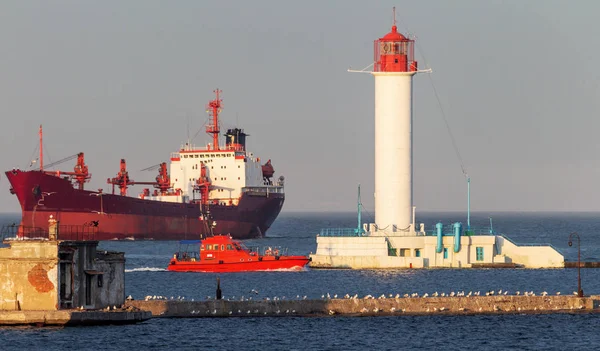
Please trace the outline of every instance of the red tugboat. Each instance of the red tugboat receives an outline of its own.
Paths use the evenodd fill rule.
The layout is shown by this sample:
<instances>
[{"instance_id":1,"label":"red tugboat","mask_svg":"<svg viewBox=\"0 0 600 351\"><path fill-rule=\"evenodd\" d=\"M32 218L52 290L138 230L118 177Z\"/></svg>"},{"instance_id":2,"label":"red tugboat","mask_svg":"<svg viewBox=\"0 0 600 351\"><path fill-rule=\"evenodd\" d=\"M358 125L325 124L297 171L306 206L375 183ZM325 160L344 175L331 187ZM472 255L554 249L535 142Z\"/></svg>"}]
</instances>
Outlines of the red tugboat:
<instances>
[{"instance_id":1,"label":"red tugboat","mask_svg":"<svg viewBox=\"0 0 600 351\"><path fill-rule=\"evenodd\" d=\"M305 256L288 256L279 248L266 248L262 253L257 250L251 250L238 240L234 240L230 235L216 235L202 240L189 240L181 241L180 245L194 246L200 249L177 252L170 261L167 270L179 272L234 272L257 271L289 269L301 269L311 260Z\"/></svg>"}]
</instances>

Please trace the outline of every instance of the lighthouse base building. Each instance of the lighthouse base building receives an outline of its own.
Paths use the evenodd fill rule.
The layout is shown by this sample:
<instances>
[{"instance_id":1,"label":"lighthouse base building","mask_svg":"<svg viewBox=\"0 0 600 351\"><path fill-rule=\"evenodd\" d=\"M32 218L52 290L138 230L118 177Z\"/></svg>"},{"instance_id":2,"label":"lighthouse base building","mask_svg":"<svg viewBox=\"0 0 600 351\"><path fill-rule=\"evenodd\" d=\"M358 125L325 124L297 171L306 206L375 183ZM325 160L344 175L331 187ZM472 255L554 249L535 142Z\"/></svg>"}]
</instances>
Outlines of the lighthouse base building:
<instances>
[{"instance_id":1,"label":"lighthouse base building","mask_svg":"<svg viewBox=\"0 0 600 351\"><path fill-rule=\"evenodd\" d=\"M492 228L476 229L470 227L464 228L460 222L448 226L438 223L433 230L426 232L424 224L416 225L413 202L412 175L413 171L412 162L412 87L413 77L418 73L417 62L414 58L414 41L398 33L395 20L390 32L374 42L373 72L359 71L373 74L375 83L375 223L365 224L360 223L360 208L357 228L331 228L322 230L317 237L317 251L311 257L310 268L344 268L361 269L382 268L495 267L555 268L564 267L564 256L551 246L519 246L504 236L496 235Z\"/></svg>"}]
</instances>

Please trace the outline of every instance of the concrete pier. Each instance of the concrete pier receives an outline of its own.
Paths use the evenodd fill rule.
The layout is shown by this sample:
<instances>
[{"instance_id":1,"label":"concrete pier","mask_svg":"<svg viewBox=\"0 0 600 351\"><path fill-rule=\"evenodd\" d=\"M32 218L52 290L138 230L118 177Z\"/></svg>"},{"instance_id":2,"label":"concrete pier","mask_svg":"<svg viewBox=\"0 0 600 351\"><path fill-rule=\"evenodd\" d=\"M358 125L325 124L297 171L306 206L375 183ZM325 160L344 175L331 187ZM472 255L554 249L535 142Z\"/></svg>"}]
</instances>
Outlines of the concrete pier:
<instances>
[{"instance_id":1,"label":"concrete pier","mask_svg":"<svg viewBox=\"0 0 600 351\"><path fill-rule=\"evenodd\" d=\"M146 311L129 308L129 310L113 310L109 311L93 310L58 310L38 311L34 310L18 311L0 311L0 325L13 325L60 326L102 325L113 324L128 324L141 322L152 318L152 314Z\"/></svg>"},{"instance_id":2,"label":"concrete pier","mask_svg":"<svg viewBox=\"0 0 600 351\"><path fill-rule=\"evenodd\" d=\"M151 312L153 317L169 318L186 317L205 318L210 317L313 316L326 316L339 315L350 316L452 314L450 315L477 314L526 313L528 314L586 312L600 312L600 296L579 297L575 296L532 296L501 295L495 296L428 297L377 297L334 299L300 300L249 300L241 301L219 300L194 301L152 300L147 301L137 300L127 301L125 306L131 306Z\"/></svg>"}]
</instances>

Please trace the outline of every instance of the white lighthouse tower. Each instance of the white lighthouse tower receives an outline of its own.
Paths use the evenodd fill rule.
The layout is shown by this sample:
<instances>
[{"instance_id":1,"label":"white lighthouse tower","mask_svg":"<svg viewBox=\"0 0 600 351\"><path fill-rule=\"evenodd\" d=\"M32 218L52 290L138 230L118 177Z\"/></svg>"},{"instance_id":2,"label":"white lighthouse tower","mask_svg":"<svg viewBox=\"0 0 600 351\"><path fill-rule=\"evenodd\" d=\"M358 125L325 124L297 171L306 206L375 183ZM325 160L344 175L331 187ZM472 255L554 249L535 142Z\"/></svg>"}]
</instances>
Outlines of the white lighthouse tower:
<instances>
[{"instance_id":1,"label":"white lighthouse tower","mask_svg":"<svg viewBox=\"0 0 600 351\"><path fill-rule=\"evenodd\" d=\"M397 31L394 12L394 22L389 33L374 41L374 61L372 74L375 79L375 226L375 230L390 233L415 233L412 185L412 90L413 77L417 72L417 63L414 58L414 40L409 39Z\"/></svg>"}]
</instances>

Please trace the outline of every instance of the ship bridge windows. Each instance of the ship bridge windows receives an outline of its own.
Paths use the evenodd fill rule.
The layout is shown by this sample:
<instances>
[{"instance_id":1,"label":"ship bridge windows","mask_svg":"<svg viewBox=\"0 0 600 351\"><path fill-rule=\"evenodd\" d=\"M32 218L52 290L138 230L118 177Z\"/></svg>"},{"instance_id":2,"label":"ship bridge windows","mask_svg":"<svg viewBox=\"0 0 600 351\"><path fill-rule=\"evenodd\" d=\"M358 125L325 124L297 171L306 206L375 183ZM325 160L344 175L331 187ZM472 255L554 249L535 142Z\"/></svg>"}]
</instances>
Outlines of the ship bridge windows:
<instances>
[{"instance_id":1,"label":"ship bridge windows","mask_svg":"<svg viewBox=\"0 0 600 351\"><path fill-rule=\"evenodd\" d=\"M233 246L231 244L227 244L227 250L229 251L233 250Z\"/></svg>"}]
</instances>

